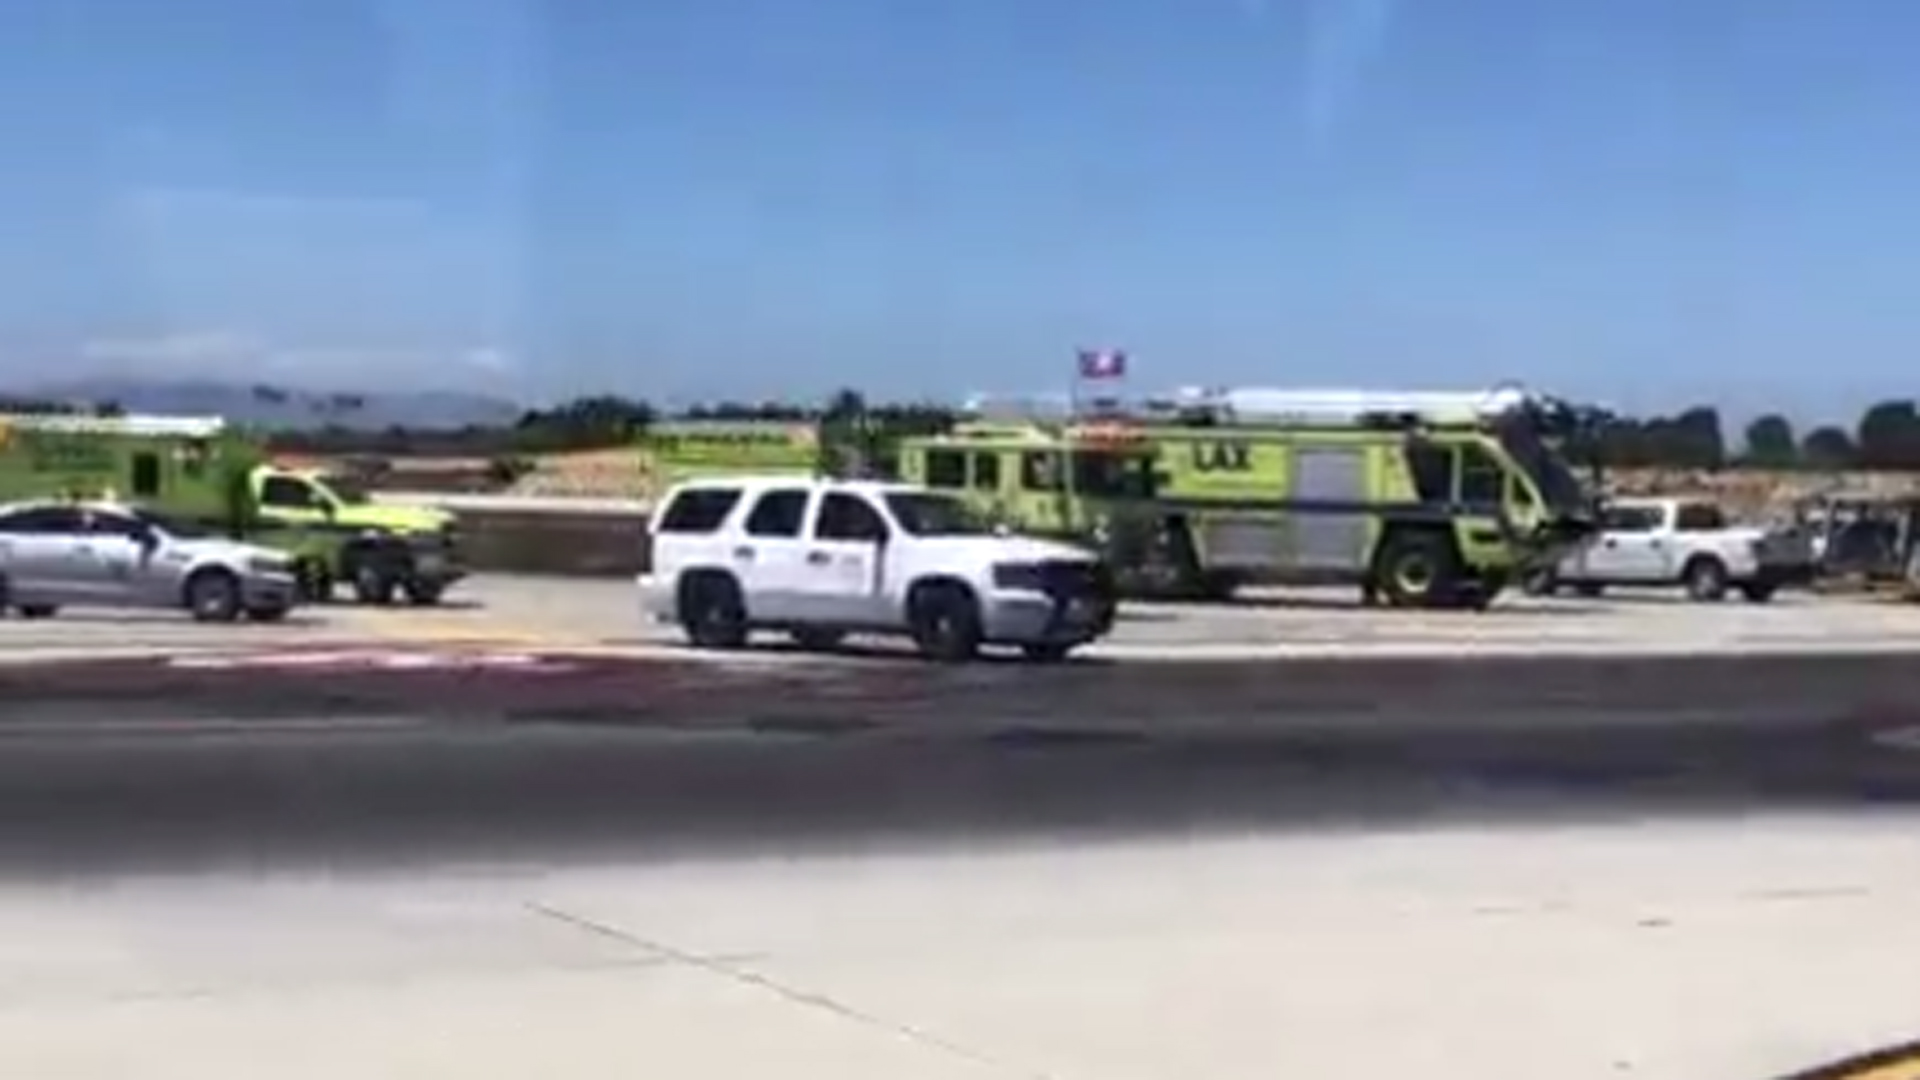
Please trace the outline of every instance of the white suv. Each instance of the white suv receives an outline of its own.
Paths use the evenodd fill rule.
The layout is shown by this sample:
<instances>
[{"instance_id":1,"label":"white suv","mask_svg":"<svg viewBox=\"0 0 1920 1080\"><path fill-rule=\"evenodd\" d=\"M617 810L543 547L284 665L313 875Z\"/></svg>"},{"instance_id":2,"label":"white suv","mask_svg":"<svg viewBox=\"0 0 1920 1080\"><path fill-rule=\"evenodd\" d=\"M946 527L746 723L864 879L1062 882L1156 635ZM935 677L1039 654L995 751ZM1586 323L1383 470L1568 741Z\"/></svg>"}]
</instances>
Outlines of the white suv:
<instances>
[{"instance_id":1,"label":"white suv","mask_svg":"<svg viewBox=\"0 0 1920 1080\"><path fill-rule=\"evenodd\" d=\"M714 648L741 648L755 629L786 631L807 648L831 648L850 632L906 634L927 657L952 662L971 660L985 644L1018 645L1030 659L1054 661L1111 630L1116 606L1111 573L1092 553L1063 544L1006 534L954 497L905 484L782 477L708 479L675 486L660 503L649 524L652 571L639 577L643 608L655 618L680 624L693 645Z\"/></svg>"}]
</instances>

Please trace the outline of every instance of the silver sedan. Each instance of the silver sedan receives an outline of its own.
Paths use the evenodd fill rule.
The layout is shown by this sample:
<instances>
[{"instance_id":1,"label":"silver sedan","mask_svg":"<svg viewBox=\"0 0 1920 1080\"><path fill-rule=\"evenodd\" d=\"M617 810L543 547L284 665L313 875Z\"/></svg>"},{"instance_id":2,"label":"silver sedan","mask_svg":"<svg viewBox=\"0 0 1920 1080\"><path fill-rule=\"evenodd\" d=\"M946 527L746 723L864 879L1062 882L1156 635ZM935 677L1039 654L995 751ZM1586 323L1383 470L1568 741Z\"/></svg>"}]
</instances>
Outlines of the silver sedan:
<instances>
[{"instance_id":1,"label":"silver sedan","mask_svg":"<svg viewBox=\"0 0 1920 1080\"><path fill-rule=\"evenodd\" d=\"M49 617L65 606L183 609L199 621L233 621L245 616L261 622L283 619L296 602L296 589L288 557L271 549L227 539L137 508L115 504L47 501L0 506L0 611L12 610L27 618Z\"/></svg>"}]
</instances>

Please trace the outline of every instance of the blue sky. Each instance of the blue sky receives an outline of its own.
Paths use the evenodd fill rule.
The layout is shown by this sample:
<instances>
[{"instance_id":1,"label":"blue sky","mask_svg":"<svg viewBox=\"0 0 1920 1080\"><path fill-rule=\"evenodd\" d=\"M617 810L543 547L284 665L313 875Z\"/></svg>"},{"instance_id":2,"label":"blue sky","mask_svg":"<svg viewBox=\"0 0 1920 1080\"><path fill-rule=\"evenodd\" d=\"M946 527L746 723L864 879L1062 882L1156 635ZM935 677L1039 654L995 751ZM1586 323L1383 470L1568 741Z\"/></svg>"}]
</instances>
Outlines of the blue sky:
<instances>
[{"instance_id":1,"label":"blue sky","mask_svg":"<svg viewBox=\"0 0 1920 1080\"><path fill-rule=\"evenodd\" d=\"M1807 420L1911 389L1920 334L1920 64L1913 61L1920 7L1884 0L687 0L76 0L12 6L0 47L0 143L12 157L0 174L0 375L22 379L37 369L241 373L291 381L463 386L545 396L601 387L668 398L821 392L849 383L889 395L1057 389L1081 344L1128 348L1138 389L1202 382L1459 386L1509 378L1640 408L1714 397L1742 411L1783 404Z\"/></svg>"}]
</instances>

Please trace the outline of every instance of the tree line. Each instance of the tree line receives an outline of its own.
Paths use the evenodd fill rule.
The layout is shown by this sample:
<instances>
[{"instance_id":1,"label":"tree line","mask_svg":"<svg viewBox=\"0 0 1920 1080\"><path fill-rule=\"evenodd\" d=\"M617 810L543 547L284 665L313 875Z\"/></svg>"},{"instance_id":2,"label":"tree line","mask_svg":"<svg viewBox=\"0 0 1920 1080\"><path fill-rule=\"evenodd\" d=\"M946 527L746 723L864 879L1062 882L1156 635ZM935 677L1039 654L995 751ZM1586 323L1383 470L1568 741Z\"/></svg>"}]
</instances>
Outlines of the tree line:
<instances>
[{"instance_id":1,"label":"tree line","mask_svg":"<svg viewBox=\"0 0 1920 1080\"><path fill-rule=\"evenodd\" d=\"M1570 448L1576 456L1615 467L1714 470L1733 467L1818 471L1849 470L1920 471L1920 411L1913 400L1887 400L1868 407L1852 427L1828 423L1801 430L1783 413L1770 413L1753 419L1731 434L1717 407L1702 405L1648 417L1607 416ZM861 417L881 428L900 433L935 432L958 420L958 409L931 403L869 403L855 391L842 391L824 404L723 402L669 414L643 401L613 396L584 397L544 410L529 410L510 427L433 431L355 432L333 427L285 434L279 441L302 451L461 455L536 454L605 448L629 443L656 422L678 419L832 422Z\"/></svg>"},{"instance_id":2,"label":"tree line","mask_svg":"<svg viewBox=\"0 0 1920 1080\"><path fill-rule=\"evenodd\" d=\"M377 432L331 424L276 433L272 440L279 450L324 454L475 456L527 455L608 448L630 443L649 427L666 419L702 419L846 423L857 418L889 431L906 434L938 431L958 419L958 409L934 403L874 403L848 388L819 403L727 401L670 413L642 400L612 395L584 396L549 408L529 410L510 425L425 430L396 427ZM1913 400L1884 400L1868 407L1851 427L1829 423L1801 430L1781 412L1755 417L1736 433L1729 433L1718 408L1701 404L1669 414L1640 417L1613 415L1603 418L1571 448L1577 457L1621 468L1657 467L1706 470L1739 467L1775 469L1920 471L1920 411ZM41 402L0 398L0 412L75 412L82 408L66 402ZM107 402L87 410L114 416L120 409Z\"/></svg>"}]
</instances>

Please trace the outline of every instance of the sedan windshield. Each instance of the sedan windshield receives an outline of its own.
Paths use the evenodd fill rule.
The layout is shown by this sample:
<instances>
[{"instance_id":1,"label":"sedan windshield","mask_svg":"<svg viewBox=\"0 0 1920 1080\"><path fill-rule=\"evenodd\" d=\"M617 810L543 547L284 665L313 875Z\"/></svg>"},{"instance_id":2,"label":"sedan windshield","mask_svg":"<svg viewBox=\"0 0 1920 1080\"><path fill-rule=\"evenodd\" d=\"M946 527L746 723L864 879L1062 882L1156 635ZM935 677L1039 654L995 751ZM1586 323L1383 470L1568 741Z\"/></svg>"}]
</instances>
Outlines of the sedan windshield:
<instances>
[{"instance_id":1,"label":"sedan windshield","mask_svg":"<svg viewBox=\"0 0 1920 1080\"><path fill-rule=\"evenodd\" d=\"M133 517L164 536L180 539L208 538L215 534L204 526L168 515L145 509L134 512Z\"/></svg>"},{"instance_id":2,"label":"sedan windshield","mask_svg":"<svg viewBox=\"0 0 1920 1080\"><path fill-rule=\"evenodd\" d=\"M895 492L884 496L887 506L903 531L915 536L980 536L993 534L994 525L987 517L965 502L949 496L918 492L909 493Z\"/></svg>"}]
</instances>

